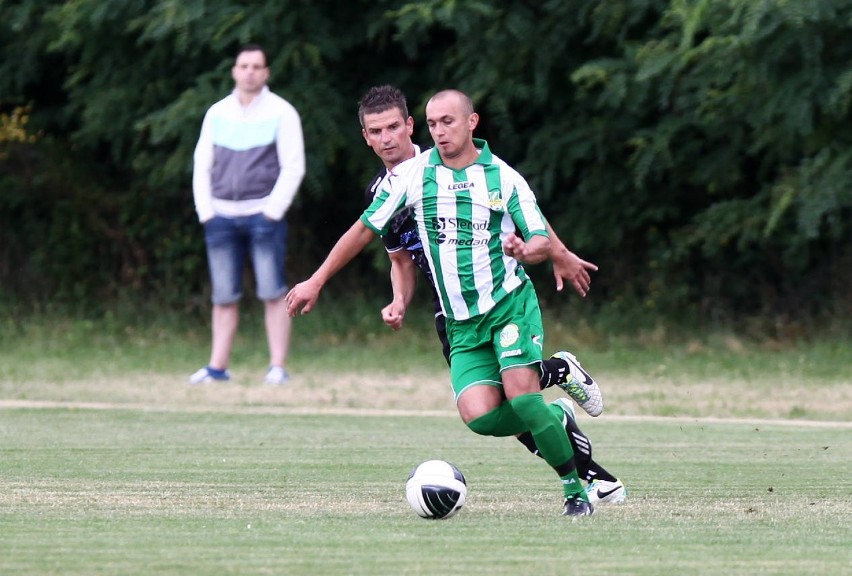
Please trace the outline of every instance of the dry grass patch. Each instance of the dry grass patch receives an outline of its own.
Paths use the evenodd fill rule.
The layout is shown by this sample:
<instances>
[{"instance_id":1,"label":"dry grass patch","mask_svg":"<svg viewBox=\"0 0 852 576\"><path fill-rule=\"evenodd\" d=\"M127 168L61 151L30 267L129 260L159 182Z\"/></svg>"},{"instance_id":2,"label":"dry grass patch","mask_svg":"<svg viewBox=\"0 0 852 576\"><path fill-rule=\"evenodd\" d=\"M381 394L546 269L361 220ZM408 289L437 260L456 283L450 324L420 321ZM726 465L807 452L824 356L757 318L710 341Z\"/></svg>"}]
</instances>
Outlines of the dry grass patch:
<instances>
[{"instance_id":1,"label":"dry grass patch","mask_svg":"<svg viewBox=\"0 0 852 576\"><path fill-rule=\"evenodd\" d=\"M455 412L448 372L442 371L403 374L348 372L294 374L286 386L261 385L262 374L240 376L228 382L189 386L184 374L163 374L137 375L120 379L105 377L59 382L31 382L24 385L0 384L0 400L127 404L158 409L190 410L267 407L317 410L350 409ZM595 376L602 387L606 404L605 415L679 416L701 417L789 419L852 421L852 382L823 382L798 380L785 383L769 378L765 380L707 379L699 381L597 372ZM545 392L547 399L557 398L562 392L552 389Z\"/></svg>"}]
</instances>

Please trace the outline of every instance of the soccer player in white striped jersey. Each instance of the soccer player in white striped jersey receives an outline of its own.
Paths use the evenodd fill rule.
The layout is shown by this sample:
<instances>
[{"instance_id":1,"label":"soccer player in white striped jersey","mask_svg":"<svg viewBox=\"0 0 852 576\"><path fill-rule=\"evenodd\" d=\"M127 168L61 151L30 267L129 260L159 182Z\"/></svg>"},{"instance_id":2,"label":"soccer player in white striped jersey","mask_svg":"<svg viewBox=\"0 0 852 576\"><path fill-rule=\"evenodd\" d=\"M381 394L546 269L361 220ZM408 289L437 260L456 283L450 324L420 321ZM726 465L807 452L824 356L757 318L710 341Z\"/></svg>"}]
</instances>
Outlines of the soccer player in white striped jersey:
<instances>
[{"instance_id":1,"label":"soccer player in white striped jersey","mask_svg":"<svg viewBox=\"0 0 852 576\"><path fill-rule=\"evenodd\" d=\"M370 205L383 179L401 163L420 153L421 149L412 142L414 120L409 114L405 95L395 86L383 85L371 87L359 101L358 114L364 140L382 161L383 167L365 189L365 202ZM382 309L382 318L395 331L402 327L406 310L414 294L418 267L424 274L432 293L436 329L446 361L450 364L450 347L446 332L446 319L442 311L439 299L410 210L406 210L396 215L382 239L391 262L391 282L393 290L393 301ZM549 404L562 421L572 445L579 476L590 483L586 491L591 503L606 502L623 502L626 498L626 490L623 483L592 458L592 442L579 428L571 404L563 398ZM565 282L570 283L583 298L588 292L590 280L588 270L597 270L595 265L580 258L563 245L552 229L548 229L552 246L551 257L557 290L561 290ZM568 352L559 352L541 363L540 386L542 390L552 386L567 387L566 381L572 377L571 366L563 357ZM518 436L518 440L533 454L540 455L531 433L526 432Z\"/></svg>"},{"instance_id":2,"label":"soccer player in white striped jersey","mask_svg":"<svg viewBox=\"0 0 852 576\"><path fill-rule=\"evenodd\" d=\"M293 287L287 296L289 315L311 312L325 283L370 242L375 234L382 235L395 215L411 207L447 320L447 332L451 349L451 380L459 413L468 428L479 434L500 437L531 433L543 459L558 472L564 498L562 513L569 516L585 516L594 513L577 473L572 447L560 419L549 409L540 391L538 370L542 359L544 333L537 295L522 265L541 263L549 257L551 248L546 225L530 187L516 171L492 154L486 142L472 138L479 119L468 96L458 90L443 90L428 100L425 118L436 147L400 165L383 182L373 203L339 240L323 263L309 279Z\"/></svg>"}]
</instances>

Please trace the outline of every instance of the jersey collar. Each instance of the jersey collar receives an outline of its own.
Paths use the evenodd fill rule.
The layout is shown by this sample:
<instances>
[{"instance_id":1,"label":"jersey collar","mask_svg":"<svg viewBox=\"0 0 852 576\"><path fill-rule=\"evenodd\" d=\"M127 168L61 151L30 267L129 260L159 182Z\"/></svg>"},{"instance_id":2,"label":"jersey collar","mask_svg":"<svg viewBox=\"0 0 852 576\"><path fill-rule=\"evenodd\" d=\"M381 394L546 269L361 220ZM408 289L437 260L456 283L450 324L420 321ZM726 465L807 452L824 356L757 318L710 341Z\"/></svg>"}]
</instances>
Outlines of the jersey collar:
<instances>
[{"instance_id":1,"label":"jersey collar","mask_svg":"<svg viewBox=\"0 0 852 576\"><path fill-rule=\"evenodd\" d=\"M493 163L493 156L487 143L484 139L473 138L473 142L476 148L480 150L480 152L474 164L480 164L487 165ZM430 154L429 161L430 165L444 165L437 147L433 147Z\"/></svg>"},{"instance_id":2,"label":"jersey collar","mask_svg":"<svg viewBox=\"0 0 852 576\"><path fill-rule=\"evenodd\" d=\"M473 142L476 148L480 149L480 153L475 163L480 164L487 165L493 163L493 157L487 142L483 139L474 138Z\"/></svg>"}]
</instances>

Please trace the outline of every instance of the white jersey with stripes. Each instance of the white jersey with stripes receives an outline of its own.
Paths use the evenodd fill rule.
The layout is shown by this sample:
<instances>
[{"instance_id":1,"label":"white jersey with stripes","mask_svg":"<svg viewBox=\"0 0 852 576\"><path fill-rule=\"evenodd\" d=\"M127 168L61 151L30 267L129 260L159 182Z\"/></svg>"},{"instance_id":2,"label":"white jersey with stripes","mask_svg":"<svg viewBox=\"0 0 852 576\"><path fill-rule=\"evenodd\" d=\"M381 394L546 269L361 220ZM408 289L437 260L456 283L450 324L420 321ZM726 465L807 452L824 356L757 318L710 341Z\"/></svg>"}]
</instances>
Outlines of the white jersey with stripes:
<instances>
[{"instance_id":1,"label":"white jersey with stripes","mask_svg":"<svg viewBox=\"0 0 852 576\"><path fill-rule=\"evenodd\" d=\"M526 241L534 235L547 235L546 222L540 211L533 193L524 178L515 170L492 153L484 140L473 139L480 154L475 162L466 168L457 170L444 166L437 149L428 150L397 166L380 184L373 202L361 216L361 221L379 235L384 234L394 215L407 207L411 207L421 241L438 290L443 311L448 318L464 320L484 314L528 278L519 262L503 253L502 242L507 235L517 231Z\"/></svg>"}]
</instances>

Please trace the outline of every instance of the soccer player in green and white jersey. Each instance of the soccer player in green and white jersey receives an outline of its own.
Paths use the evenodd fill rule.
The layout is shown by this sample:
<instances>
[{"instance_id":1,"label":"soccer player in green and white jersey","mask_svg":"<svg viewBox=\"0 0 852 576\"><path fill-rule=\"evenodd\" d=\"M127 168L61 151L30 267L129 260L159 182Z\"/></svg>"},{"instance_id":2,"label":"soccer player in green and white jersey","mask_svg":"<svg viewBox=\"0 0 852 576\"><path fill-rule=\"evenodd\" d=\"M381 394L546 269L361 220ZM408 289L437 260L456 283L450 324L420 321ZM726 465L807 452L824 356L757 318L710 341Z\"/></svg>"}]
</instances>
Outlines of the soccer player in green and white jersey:
<instances>
[{"instance_id":1,"label":"soccer player in green and white jersey","mask_svg":"<svg viewBox=\"0 0 852 576\"><path fill-rule=\"evenodd\" d=\"M405 95L393 85L372 86L359 101L358 114L364 140L381 160L383 166L364 191L366 204L371 204L382 180L400 164L422 152L412 141L414 121L408 112ZM406 310L415 292L418 268L422 271L432 293L436 330L446 362L450 365L450 348L446 330L446 320L414 221L407 209L394 217L387 233L381 236L391 263L390 275L394 299L381 310L383 321L395 331L402 327ZM591 441L578 426L571 403L564 398L559 398L550 404L551 408L562 421L574 452L578 475L589 483L586 490L590 503L620 503L626 500L627 490L623 483L593 458ZM598 386L570 352L561 351L539 364L541 390L554 386L561 388L585 410L595 416L602 407L594 389ZM585 297L590 287L589 270L597 270L597 266L582 259L567 248L552 229L548 227L551 243L550 258L557 290L561 291L565 284L571 284L580 296ZM540 455L531 433L526 432L516 437L533 454Z\"/></svg>"},{"instance_id":2,"label":"soccer player in green and white jersey","mask_svg":"<svg viewBox=\"0 0 852 576\"><path fill-rule=\"evenodd\" d=\"M451 349L451 379L460 416L471 430L482 435L507 436L530 432L544 460L557 471L563 485L564 515L581 516L593 513L577 473L573 450L561 422L546 404L540 392L538 367L542 360L544 331L535 291L521 263L535 264L549 258L550 246L546 223L525 180L513 169L491 153L486 142L472 138L479 119L468 96L454 89L436 93L426 105L427 124L436 147L402 164L383 182L374 202L336 244L327 258L309 279L292 288L287 297L289 314L311 312L325 283L371 241L374 233L382 234L395 214L411 206L447 319L447 331Z\"/></svg>"}]
</instances>

